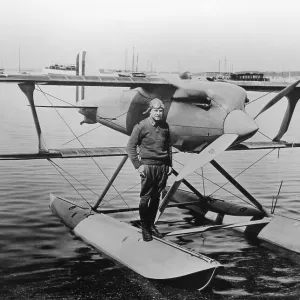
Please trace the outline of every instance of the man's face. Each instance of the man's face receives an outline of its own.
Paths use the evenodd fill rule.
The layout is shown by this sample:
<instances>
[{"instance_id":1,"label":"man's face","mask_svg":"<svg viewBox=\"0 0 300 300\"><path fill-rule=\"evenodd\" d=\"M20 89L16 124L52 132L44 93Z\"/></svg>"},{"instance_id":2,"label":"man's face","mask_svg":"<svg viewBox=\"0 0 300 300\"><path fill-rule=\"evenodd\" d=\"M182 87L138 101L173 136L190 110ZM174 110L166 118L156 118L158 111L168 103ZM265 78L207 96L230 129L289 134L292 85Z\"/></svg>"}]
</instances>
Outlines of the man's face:
<instances>
[{"instance_id":1,"label":"man's face","mask_svg":"<svg viewBox=\"0 0 300 300\"><path fill-rule=\"evenodd\" d=\"M163 115L163 111L164 112L162 108L152 108L150 112L150 116L153 120L158 121L162 120Z\"/></svg>"}]
</instances>

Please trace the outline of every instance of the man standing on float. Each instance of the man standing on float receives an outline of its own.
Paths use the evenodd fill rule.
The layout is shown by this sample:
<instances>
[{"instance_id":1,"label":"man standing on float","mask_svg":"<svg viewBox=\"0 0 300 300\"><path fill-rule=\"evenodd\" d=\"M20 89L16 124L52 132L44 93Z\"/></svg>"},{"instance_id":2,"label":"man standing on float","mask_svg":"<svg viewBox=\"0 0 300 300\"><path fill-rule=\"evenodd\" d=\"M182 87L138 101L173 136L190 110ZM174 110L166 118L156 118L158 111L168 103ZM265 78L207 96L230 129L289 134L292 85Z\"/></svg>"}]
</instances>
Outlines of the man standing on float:
<instances>
[{"instance_id":1,"label":"man standing on float","mask_svg":"<svg viewBox=\"0 0 300 300\"><path fill-rule=\"evenodd\" d=\"M139 211L142 229L143 241L152 241L152 234L160 238L163 236L157 229L154 223L158 208L161 192L165 188L168 176L172 173L172 152L170 138L169 127L167 123L163 120L164 106L163 102L159 98L154 98L150 103L148 110L144 114L150 113L150 116L139 123L135 125L127 145L127 153L134 166L138 171L141 177L141 186ZM136 148L139 147L139 155Z\"/></svg>"}]
</instances>

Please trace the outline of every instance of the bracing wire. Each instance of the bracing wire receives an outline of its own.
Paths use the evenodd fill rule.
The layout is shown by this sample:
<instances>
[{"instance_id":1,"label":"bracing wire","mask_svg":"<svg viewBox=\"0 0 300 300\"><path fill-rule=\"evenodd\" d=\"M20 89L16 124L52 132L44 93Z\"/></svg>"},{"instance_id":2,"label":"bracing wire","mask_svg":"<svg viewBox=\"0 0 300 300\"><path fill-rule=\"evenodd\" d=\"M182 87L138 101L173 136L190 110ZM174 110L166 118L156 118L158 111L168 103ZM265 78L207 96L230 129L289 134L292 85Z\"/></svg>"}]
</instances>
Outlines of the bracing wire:
<instances>
[{"instance_id":1,"label":"bracing wire","mask_svg":"<svg viewBox=\"0 0 300 300\"><path fill-rule=\"evenodd\" d=\"M246 202L245 200L237 195L236 195L230 191L224 188L222 189L229 193L235 197L240 199ZM219 184L213 181L206 177L204 177L204 179L219 187L222 187ZM173 160L182 166L184 165L184 164L174 159ZM195 171L194 172L194 173L202 177L202 175Z\"/></svg>"},{"instance_id":2,"label":"bracing wire","mask_svg":"<svg viewBox=\"0 0 300 300\"><path fill-rule=\"evenodd\" d=\"M250 165L235 176L233 178L235 179L243 173L249 169L258 162L268 155L276 149L272 149L267 153L265 154L260 158L254 162ZM226 183L221 186L216 190L209 195L210 196L212 195L221 189L230 182L228 180Z\"/></svg>"},{"instance_id":3,"label":"bracing wire","mask_svg":"<svg viewBox=\"0 0 300 300\"><path fill-rule=\"evenodd\" d=\"M64 119L55 107L53 107L62 120L69 129L73 135L77 138L78 142L80 143L84 150L86 155L91 158L96 165L100 171L109 182L109 178L107 176L95 160L92 156L88 154L85 150L86 149L82 143L76 135L71 128ZM111 185L114 189L119 195L123 200L125 202L124 198L120 195L118 191L113 184ZM44 95L51 105L53 106L53 105L49 98L44 93ZM42 89L37 85L41 92L43 93Z\"/></svg>"},{"instance_id":4,"label":"bracing wire","mask_svg":"<svg viewBox=\"0 0 300 300\"><path fill-rule=\"evenodd\" d=\"M81 197L84 201L86 201L88 205L92 208L92 207L88 202L82 195L71 183L63 174L59 169L60 169L86 188L97 196L99 197L99 195L97 194L89 188L66 171L58 165L52 161L53 160L48 159L50 162L56 169L65 179L77 192ZM57 113L72 133L75 137L75 138L68 142L64 144L62 145L64 145L76 139L77 139L84 149L85 149L83 145L79 140L79 137L80 137L104 125L101 125L79 136L78 136L74 133L70 127L59 113L55 107L53 107ZM123 192L119 193L119 191L114 187L116 186L112 185L118 195L104 202L101 206L108 203L114 199L118 197L120 197L129 209L131 208L122 196L122 194L123 194L132 189L136 187L139 183ZM71 105L74 106L74 105L67 102L59 98L45 92L38 86L39 90L36 91L38 91L44 94L44 95L51 105L53 106L52 102L51 102L47 96L53 97L54 98ZM94 162L98 167L99 169L106 178L108 181L109 179L108 178L93 158L94 157L91 157ZM117 118L118 118L128 113L129 110L125 112L116 117ZM134 218L136 218L136 216L132 210L131 213L132 213Z\"/></svg>"},{"instance_id":5,"label":"bracing wire","mask_svg":"<svg viewBox=\"0 0 300 300\"><path fill-rule=\"evenodd\" d=\"M58 165L54 163L51 159L48 159L48 160L54 167L63 178L64 176L64 178L70 185L80 196L88 205L91 209L93 207L90 204L79 191L68 179L59 169L60 167L58 169Z\"/></svg>"},{"instance_id":6,"label":"bracing wire","mask_svg":"<svg viewBox=\"0 0 300 300\"><path fill-rule=\"evenodd\" d=\"M98 126L82 134L78 136L77 137L79 138L93 131L94 130L98 129L100 127L105 126L101 124L101 125ZM77 139L75 138L72 139L62 144L62 146L63 146Z\"/></svg>"},{"instance_id":7,"label":"bracing wire","mask_svg":"<svg viewBox=\"0 0 300 300\"><path fill-rule=\"evenodd\" d=\"M264 97L271 93L277 92L275 90L270 92L269 92L257 98L246 104L247 107L249 105Z\"/></svg>"},{"instance_id":8,"label":"bracing wire","mask_svg":"<svg viewBox=\"0 0 300 300\"><path fill-rule=\"evenodd\" d=\"M117 198L118 196L119 195L115 196L108 200L104 200L104 203L101 203L100 206L102 206L109 203L111 201ZM125 194L127 192L131 190L140 184L140 182L136 184L126 190L122 192L121 193L121 194Z\"/></svg>"},{"instance_id":9,"label":"bracing wire","mask_svg":"<svg viewBox=\"0 0 300 300\"><path fill-rule=\"evenodd\" d=\"M52 95L48 93L43 91L40 89L41 90L37 90L37 91L42 93L43 94L51 97L67 104L68 104L73 107L75 107L77 106L64 100L58 97Z\"/></svg>"},{"instance_id":10,"label":"bracing wire","mask_svg":"<svg viewBox=\"0 0 300 300\"><path fill-rule=\"evenodd\" d=\"M60 166L50 159L48 159L51 163L64 172L69 176L73 178L76 181L83 186L88 190L94 194L95 195L99 197L101 196L95 192L87 186L80 181L78 180L64 169Z\"/></svg>"},{"instance_id":11,"label":"bracing wire","mask_svg":"<svg viewBox=\"0 0 300 300\"><path fill-rule=\"evenodd\" d=\"M259 133L267 138L272 141L272 139L271 138L260 131L258 131Z\"/></svg>"},{"instance_id":12,"label":"bracing wire","mask_svg":"<svg viewBox=\"0 0 300 300\"><path fill-rule=\"evenodd\" d=\"M102 124L98 126L78 136L78 138L83 136L105 125ZM134 107L121 114L117 116L112 118L112 119L116 120L124 115L125 115L129 112L134 109ZM77 138L74 138L68 141L61 145L63 146L75 140ZM149 100L153 98L145 97Z\"/></svg>"},{"instance_id":13,"label":"bracing wire","mask_svg":"<svg viewBox=\"0 0 300 300\"><path fill-rule=\"evenodd\" d=\"M222 189L231 194L235 197L239 198L241 200L251 206L255 207L255 205L253 203L249 202L237 195L236 195L230 191L224 188L224 186L228 184L229 181L222 185L220 185L205 177L197 172L195 172L196 174L200 176L204 179L205 179L218 186L219 188L213 192L209 195L207 196L209 197L213 195L215 193L221 189ZM276 149L273 149L271 150L260 158L246 168L234 177L233 178L235 179L240 175L250 168L262 159L268 155L273 151ZM175 161L181 165L183 165L183 164L175 160Z\"/></svg>"}]
</instances>

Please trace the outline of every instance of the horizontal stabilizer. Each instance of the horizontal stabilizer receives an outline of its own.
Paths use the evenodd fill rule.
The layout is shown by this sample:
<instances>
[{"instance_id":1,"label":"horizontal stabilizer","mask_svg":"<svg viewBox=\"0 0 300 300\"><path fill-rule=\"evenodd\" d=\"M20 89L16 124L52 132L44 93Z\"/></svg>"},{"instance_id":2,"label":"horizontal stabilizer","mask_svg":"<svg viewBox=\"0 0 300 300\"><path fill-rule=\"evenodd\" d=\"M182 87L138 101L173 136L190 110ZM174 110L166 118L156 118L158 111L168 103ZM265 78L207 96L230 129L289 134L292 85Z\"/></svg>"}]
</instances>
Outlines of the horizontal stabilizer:
<instances>
[{"instance_id":1,"label":"horizontal stabilizer","mask_svg":"<svg viewBox=\"0 0 300 300\"><path fill-rule=\"evenodd\" d=\"M260 220L250 221L238 223L217 225L205 226L187 229L179 230L167 233L165 236L169 236L182 235L200 233L208 231L210 231L222 229L229 229L238 227L251 226L261 224L268 224L271 220L271 218L266 218L262 220Z\"/></svg>"}]
</instances>

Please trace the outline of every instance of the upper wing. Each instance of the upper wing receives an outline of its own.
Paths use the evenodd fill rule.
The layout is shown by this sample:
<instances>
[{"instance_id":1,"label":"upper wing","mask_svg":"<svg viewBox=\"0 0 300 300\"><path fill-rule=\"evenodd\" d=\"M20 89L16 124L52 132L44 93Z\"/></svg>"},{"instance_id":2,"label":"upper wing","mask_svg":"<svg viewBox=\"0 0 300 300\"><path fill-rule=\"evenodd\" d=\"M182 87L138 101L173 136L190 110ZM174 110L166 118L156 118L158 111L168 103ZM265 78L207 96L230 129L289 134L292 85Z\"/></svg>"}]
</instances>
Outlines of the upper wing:
<instances>
[{"instance_id":1,"label":"upper wing","mask_svg":"<svg viewBox=\"0 0 300 300\"><path fill-rule=\"evenodd\" d=\"M126 148L124 147L97 147L95 148L80 148L50 149L46 151L34 153L26 153L4 154L0 154L0 160L25 160L40 159L63 158L69 158L96 157L119 156L123 156L127 155Z\"/></svg>"},{"instance_id":2,"label":"upper wing","mask_svg":"<svg viewBox=\"0 0 300 300\"><path fill-rule=\"evenodd\" d=\"M42 151L35 153L20 153L4 154L0 154L0 160L24 160L41 159L64 158L73 158L96 157L104 157L123 156L127 156L126 147L97 147L93 148L70 148L54 149L50 149L46 151ZM172 153L178 153L179 151L173 148Z\"/></svg>"},{"instance_id":3,"label":"upper wing","mask_svg":"<svg viewBox=\"0 0 300 300\"><path fill-rule=\"evenodd\" d=\"M290 83L282 82L262 81L250 82L244 81L225 81L232 84L235 84L243 88L248 91L267 92L277 92L282 90L287 87ZM300 87L297 87L295 88L300 90Z\"/></svg>"},{"instance_id":4,"label":"upper wing","mask_svg":"<svg viewBox=\"0 0 300 300\"><path fill-rule=\"evenodd\" d=\"M5 74L5 75L0 76L0 83L31 83L43 85L50 85L73 86L106 86L125 87L129 87L133 88L140 87L161 86L174 86L164 78L151 77L147 78L123 77L92 76L84 76L49 74L42 74L38 75L28 74L15 74L9 75Z\"/></svg>"}]
</instances>

